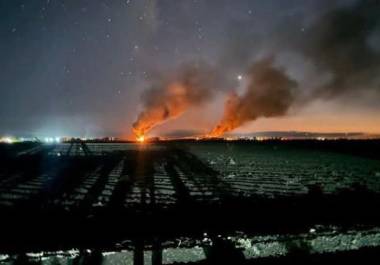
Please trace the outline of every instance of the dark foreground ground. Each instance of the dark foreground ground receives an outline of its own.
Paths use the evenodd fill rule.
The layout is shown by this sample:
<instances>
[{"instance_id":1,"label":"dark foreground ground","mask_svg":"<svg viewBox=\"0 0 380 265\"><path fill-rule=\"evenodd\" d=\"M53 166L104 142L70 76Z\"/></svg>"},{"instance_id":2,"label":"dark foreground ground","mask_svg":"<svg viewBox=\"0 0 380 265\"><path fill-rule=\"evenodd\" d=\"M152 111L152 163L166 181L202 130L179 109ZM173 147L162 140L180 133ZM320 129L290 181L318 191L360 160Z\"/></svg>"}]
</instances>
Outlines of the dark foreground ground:
<instances>
[{"instance_id":1,"label":"dark foreground ground","mask_svg":"<svg viewBox=\"0 0 380 265\"><path fill-rule=\"evenodd\" d=\"M177 263L204 264L221 264L227 260L230 264L322 264L339 261L363 261L367 258L379 258L380 254L380 145L378 141L340 141L204 142L183 141L140 145L128 144L79 144L41 145L33 143L0 146L0 254L0 262L10 264L145 264Z\"/></svg>"}]
</instances>

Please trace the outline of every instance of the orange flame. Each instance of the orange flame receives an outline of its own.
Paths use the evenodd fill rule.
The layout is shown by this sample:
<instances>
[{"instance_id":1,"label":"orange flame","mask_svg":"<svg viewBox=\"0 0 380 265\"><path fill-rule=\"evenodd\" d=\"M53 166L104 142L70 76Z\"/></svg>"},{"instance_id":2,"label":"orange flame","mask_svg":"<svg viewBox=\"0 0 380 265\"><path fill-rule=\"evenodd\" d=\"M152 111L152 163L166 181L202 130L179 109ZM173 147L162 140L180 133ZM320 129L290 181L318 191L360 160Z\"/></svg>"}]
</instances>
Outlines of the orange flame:
<instances>
[{"instance_id":1,"label":"orange flame","mask_svg":"<svg viewBox=\"0 0 380 265\"><path fill-rule=\"evenodd\" d=\"M243 123L239 117L239 115L238 111L240 103L240 99L238 95L237 94L233 92L228 97L225 103L224 112L224 114L221 120L206 137L211 138L219 137L223 135L225 133L231 131L236 128L240 126Z\"/></svg>"},{"instance_id":2,"label":"orange flame","mask_svg":"<svg viewBox=\"0 0 380 265\"><path fill-rule=\"evenodd\" d=\"M183 65L176 71L167 76L162 76L154 80L150 88L146 90L142 96L144 110L138 116L133 126L133 130L136 136L145 135L151 130L157 126L169 120L177 118L192 107L200 106L210 100L220 87L225 85L219 73L214 67L210 67L206 64L194 63Z\"/></svg>"},{"instance_id":3,"label":"orange flame","mask_svg":"<svg viewBox=\"0 0 380 265\"><path fill-rule=\"evenodd\" d=\"M136 137L136 139L138 142L143 143L145 140L145 136L143 135Z\"/></svg>"},{"instance_id":4,"label":"orange flame","mask_svg":"<svg viewBox=\"0 0 380 265\"><path fill-rule=\"evenodd\" d=\"M224 114L219 124L208 134L212 137L218 137L241 126L246 123L261 117L269 118L270 117L276 117L285 115L294 101L294 91L297 87L297 82L291 79L282 68L276 68L273 64L273 58L270 57L256 63L252 66L248 73L248 83L243 94L239 95L235 93L230 94L225 104Z\"/></svg>"},{"instance_id":5,"label":"orange flame","mask_svg":"<svg viewBox=\"0 0 380 265\"><path fill-rule=\"evenodd\" d=\"M133 131L137 138L141 137L158 125L169 119L175 118L179 116L185 112L189 107L190 103L188 97L187 89L183 85L176 83L172 83L166 87L162 95L157 95L158 98L156 98L154 104L147 107L144 111L139 114L137 121L133 125Z\"/></svg>"}]
</instances>

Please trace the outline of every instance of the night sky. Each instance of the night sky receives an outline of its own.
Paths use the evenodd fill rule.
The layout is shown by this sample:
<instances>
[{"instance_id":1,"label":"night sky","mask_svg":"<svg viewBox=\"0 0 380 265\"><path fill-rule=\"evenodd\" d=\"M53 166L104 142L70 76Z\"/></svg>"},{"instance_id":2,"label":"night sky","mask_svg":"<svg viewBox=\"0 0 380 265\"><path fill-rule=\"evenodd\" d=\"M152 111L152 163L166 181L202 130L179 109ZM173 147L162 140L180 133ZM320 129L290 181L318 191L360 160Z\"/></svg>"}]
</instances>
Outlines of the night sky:
<instances>
[{"instance_id":1,"label":"night sky","mask_svg":"<svg viewBox=\"0 0 380 265\"><path fill-rule=\"evenodd\" d=\"M189 107L183 114L154 128L152 135L183 133L187 131L209 131L216 125L223 114L224 99L231 90L244 94L248 73L255 62L269 57L274 68L282 70L296 85L295 98L282 114L274 116L263 114L252 122L246 122L234 132L281 130L340 132L358 131L380 133L380 13L380 1L282 0L135 0L81 0L75 1L53 0L0 0L0 134L50 136L101 136L105 135L126 136L131 135L131 127L144 107L144 94L155 86L157 79L173 75L182 65L190 64L215 69L221 77L216 84L221 88L206 100Z\"/></svg>"}]
</instances>

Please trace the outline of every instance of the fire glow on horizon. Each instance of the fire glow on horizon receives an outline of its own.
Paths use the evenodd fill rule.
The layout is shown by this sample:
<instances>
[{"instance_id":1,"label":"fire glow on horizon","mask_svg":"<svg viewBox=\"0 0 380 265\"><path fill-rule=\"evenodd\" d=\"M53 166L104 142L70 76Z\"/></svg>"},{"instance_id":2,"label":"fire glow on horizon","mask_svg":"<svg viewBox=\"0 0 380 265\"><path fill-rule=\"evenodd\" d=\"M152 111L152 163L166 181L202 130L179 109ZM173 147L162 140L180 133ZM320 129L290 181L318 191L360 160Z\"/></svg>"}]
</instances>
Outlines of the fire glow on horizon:
<instances>
[{"instance_id":1,"label":"fire glow on horizon","mask_svg":"<svg viewBox=\"0 0 380 265\"><path fill-rule=\"evenodd\" d=\"M145 141L145 136L143 135L138 135L140 136L136 136L136 138L137 142L144 143Z\"/></svg>"},{"instance_id":2,"label":"fire glow on horizon","mask_svg":"<svg viewBox=\"0 0 380 265\"><path fill-rule=\"evenodd\" d=\"M290 35L274 34L273 41L280 43L285 40L290 42L282 48L270 47L259 57L251 41L255 38L245 32L224 45L216 64L208 64L203 61L191 61L170 71L153 80L142 96L143 108L133 126L136 138L147 134L157 126L180 116L192 108L204 106L221 94L226 96L222 118L204 136L220 137L249 123L264 118L275 118L287 116L290 110L305 108L318 100L339 102L348 98L357 103L367 102L372 104L369 95L379 95L378 90L379 79L377 74L380 63L380 53L368 42L378 33L379 17L378 1L362 0L350 5L338 6L313 20L306 30L302 30L302 41L294 36L294 32ZM312 69L312 76L306 84L303 79L292 73L292 68L281 59L284 52L294 54L304 59L317 69ZM237 47L243 51L244 56L237 56ZM331 74L328 79L320 81L325 74ZM239 85L243 92L239 94ZM324 124L318 124L318 130ZM305 125L300 130L306 130ZM229 72L234 68L234 73ZM339 124L343 127L340 119ZM221 65L220 61L226 63Z\"/></svg>"}]
</instances>

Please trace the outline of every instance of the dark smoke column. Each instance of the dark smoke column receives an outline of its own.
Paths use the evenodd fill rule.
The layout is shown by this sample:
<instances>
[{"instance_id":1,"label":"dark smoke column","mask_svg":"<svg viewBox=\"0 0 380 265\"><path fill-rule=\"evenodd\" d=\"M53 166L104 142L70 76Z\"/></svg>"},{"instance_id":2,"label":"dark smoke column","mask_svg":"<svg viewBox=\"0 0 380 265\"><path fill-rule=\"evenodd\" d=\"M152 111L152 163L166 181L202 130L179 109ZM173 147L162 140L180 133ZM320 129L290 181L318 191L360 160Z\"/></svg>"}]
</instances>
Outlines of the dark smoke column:
<instances>
[{"instance_id":1,"label":"dark smoke column","mask_svg":"<svg viewBox=\"0 0 380 265\"><path fill-rule=\"evenodd\" d=\"M243 125L248 122L261 117L273 117L285 115L295 99L295 90L297 87L297 83L288 77L284 71L273 66L273 58L267 58L252 65L248 73L249 82L243 95L240 96L235 93L230 94L225 103L224 114L221 120L215 128L209 133L208 137L218 137Z\"/></svg>"},{"instance_id":2,"label":"dark smoke column","mask_svg":"<svg viewBox=\"0 0 380 265\"><path fill-rule=\"evenodd\" d=\"M194 106L199 106L212 99L216 92L221 89L229 83L217 68L209 66L203 63L195 63L182 66L174 75L167 78L162 78L153 83L150 89L146 90L142 97L144 110L139 115L136 121L133 125L133 131L137 139L143 139L144 135L146 134L156 126L169 120L180 116L190 108Z\"/></svg>"}]
</instances>

